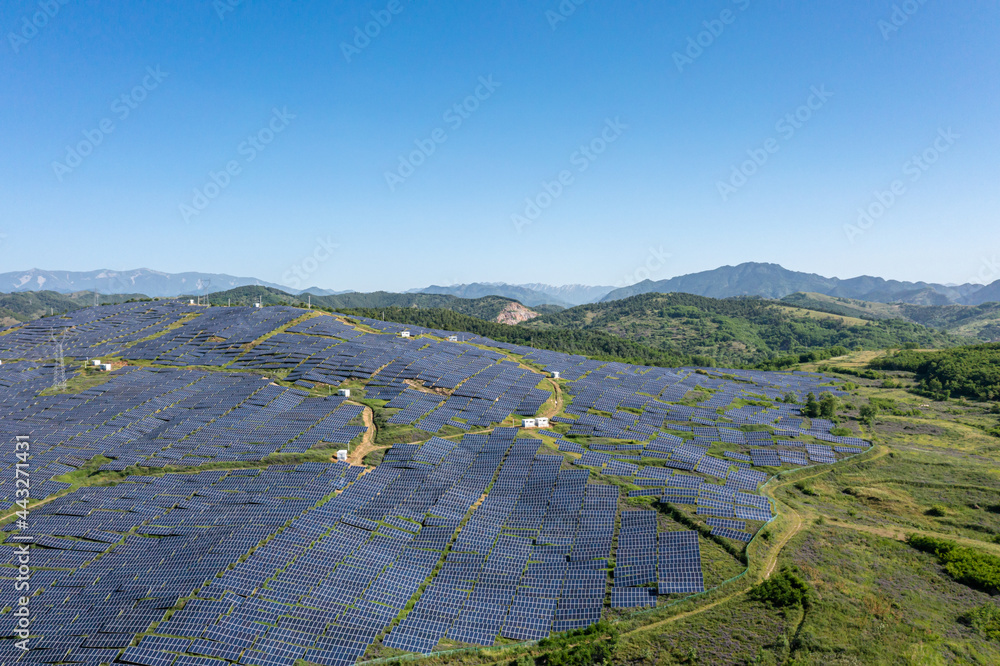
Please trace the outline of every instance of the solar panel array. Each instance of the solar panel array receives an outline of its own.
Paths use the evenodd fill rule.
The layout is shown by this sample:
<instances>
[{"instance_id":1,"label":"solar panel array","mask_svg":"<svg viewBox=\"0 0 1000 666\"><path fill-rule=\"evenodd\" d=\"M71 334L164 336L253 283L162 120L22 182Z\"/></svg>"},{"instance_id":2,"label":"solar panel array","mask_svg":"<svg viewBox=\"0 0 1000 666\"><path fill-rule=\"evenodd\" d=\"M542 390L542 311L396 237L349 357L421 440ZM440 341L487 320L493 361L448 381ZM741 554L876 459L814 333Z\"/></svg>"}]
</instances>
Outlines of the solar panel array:
<instances>
[{"instance_id":1,"label":"solar panel array","mask_svg":"<svg viewBox=\"0 0 1000 666\"><path fill-rule=\"evenodd\" d=\"M697 532L659 532L656 511L632 510L619 514L619 488L594 482L590 467L638 486L630 494L688 507L719 536L746 543L755 523L772 519L772 506L758 491L769 475L756 467L830 462L868 447L861 439L832 436L832 422L803 419L798 407L778 401L786 393L839 392L818 374L644 367L599 361L463 335L463 342L446 342L449 332L412 326L406 339L401 325L364 319L365 329L293 308L201 308L163 302L100 307L13 327L0 341L0 436L32 435L32 497L41 500L70 487L55 480L101 455L111 460L102 469L189 467L192 473L130 477L116 486L83 488L32 510L30 526L17 536L31 536L37 636L24 662L85 664L290 666L299 659L328 666L355 663L379 637L386 647L429 653L443 639L490 646L500 639L530 640L600 621L612 576L611 605L624 609L657 604L657 595L697 593L705 589ZM364 432L360 406L271 382L275 374L302 388L360 380L366 398L386 401L390 422L427 431L427 441L393 446L374 470L322 462L197 472L204 463L258 463L276 452L302 454L324 444L345 445ZM538 374L506 358L509 353L561 374L570 402L550 431L562 455L539 455L539 439L517 438L518 429L494 426L513 415L535 415L549 397ZM55 377L54 338L71 358L113 354L157 367L126 367L84 391L42 396ZM11 507L15 458L0 452L0 508ZM430 436L445 427L493 429L456 440ZM4 662L20 656L10 640L0 640ZM10 540L0 546L0 559L12 565L16 558ZM15 618L0 615L1 636L10 636ZM13 585L0 585L1 604L12 605ZM564 469L566 454L577 467Z\"/></svg>"},{"instance_id":2,"label":"solar panel array","mask_svg":"<svg viewBox=\"0 0 1000 666\"><path fill-rule=\"evenodd\" d=\"M127 367L113 373L107 382L78 393L38 396L52 382L51 367L23 362L0 365L0 436L32 435L32 498L42 499L69 486L49 480L78 468L100 454L113 460L101 469L122 470L137 464L148 467L179 466L195 467L224 461L256 462L275 452L302 453L321 443L346 444L366 431L364 426L348 424L362 413L361 406L346 404L340 397L310 398L302 391L284 388L245 373L208 372L182 369L143 369ZM0 453L0 479L12 478L16 460L12 449ZM0 484L0 496L6 488L12 495L14 484ZM14 497L5 496L0 508L8 508Z\"/></svg>"},{"instance_id":3,"label":"solar panel array","mask_svg":"<svg viewBox=\"0 0 1000 666\"><path fill-rule=\"evenodd\" d=\"M86 308L61 316L41 318L7 329L0 342L0 359L44 360L55 358L57 346L61 343L64 355L71 358L90 358L120 353L130 344L144 338L160 334L189 315L201 309L175 302L134 303Z\"/></svg>"}]
</instances>

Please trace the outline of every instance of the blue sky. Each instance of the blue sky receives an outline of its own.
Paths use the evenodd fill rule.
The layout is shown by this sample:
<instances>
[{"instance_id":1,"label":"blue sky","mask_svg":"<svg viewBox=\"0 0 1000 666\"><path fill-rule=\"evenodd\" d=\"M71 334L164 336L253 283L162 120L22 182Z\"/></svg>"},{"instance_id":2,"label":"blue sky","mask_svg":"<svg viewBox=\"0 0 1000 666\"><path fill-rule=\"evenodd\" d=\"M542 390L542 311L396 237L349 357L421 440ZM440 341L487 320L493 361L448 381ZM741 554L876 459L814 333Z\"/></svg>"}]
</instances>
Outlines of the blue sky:
<instances>
[{"instance_id":1,"label":"blue sky","mask_svg":"<svg viewBox=\"0 0 1000 666\"><path fill-rule=\"evenodd\" d=\"M837 277L871 274L896 279L959 282L1000 279L1000 159L1000 11L995 4L966 0L762 2L756 0L646 3L595 0L477 3L386 1L339 3L245 0L103 3L92 0L8 0L0 6L0 148L0 272L32 268L81 270L147 267L169 272L222 272L303 287L372 290L479 281L622 284L755 260Z\"/></svg>"}]
</instances>

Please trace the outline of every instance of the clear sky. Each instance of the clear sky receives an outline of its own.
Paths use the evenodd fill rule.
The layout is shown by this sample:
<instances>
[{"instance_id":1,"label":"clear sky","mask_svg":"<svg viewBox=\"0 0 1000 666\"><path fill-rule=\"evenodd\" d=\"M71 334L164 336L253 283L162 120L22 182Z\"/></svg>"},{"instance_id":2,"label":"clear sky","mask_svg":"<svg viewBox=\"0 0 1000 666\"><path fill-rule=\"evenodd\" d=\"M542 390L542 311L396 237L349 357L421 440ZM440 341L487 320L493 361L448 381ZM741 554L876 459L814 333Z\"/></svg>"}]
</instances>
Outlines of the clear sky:
<instances>
[{"instance_id":1,"label":"clear sky","mask_svg":"<svg viewBox=\"0 0 1000 666\"><path fill-rule=\"evenodd\" d=\"M944 283L1000 279L1000 7L980 0L870 0L651 2L596 0L469 2L236 0L109 3L92 0L5 0L0 9L0 272L33 268L77 270L151 268L168 272L222 272L303 287L374 290L479 281L622 284L757 260L843 278L864 274Z\"/></svg>"}]
</instances>

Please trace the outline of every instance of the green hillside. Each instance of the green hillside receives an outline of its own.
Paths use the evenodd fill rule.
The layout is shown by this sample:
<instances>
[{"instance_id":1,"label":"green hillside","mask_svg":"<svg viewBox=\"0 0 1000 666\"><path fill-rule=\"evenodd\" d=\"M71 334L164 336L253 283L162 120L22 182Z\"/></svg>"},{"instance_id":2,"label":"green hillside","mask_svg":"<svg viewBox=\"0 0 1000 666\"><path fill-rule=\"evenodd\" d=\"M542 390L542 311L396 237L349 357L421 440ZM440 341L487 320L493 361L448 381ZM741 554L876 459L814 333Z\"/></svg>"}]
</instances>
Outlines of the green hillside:
<instances>
[{"instance_id":1,"label":"green hillside","mask_svg":"<svg viewBox=\"0 0 1000 666\"><path fill-rule=\"evenodd\" d=\"M452 311L489 321L495 320L502 310L517 301L497 296L488 296L476 299L464 299L449 295L410 293L371 292L323 296L311 295L311 306L340 312L351 309L409 308L420 309L432 308ZM252 305L260 299L264 305L281 305L304 306L309 302L305 296L295 296L276 289L260 286L247 286L209 295L208 300L211 305Z\"/></svg>"},{"instance_id":2,"label":"green hillside","mask_svg":"<svg viewBox=\"0 0 1000 666\"><path fill-rule=\"evenodd\" d=\"M463 331L490 338L496 341L573 354L580 354L600 359L666 367L675 367L693 362L704 363L709 359L694 359L668 351L656 349L601 331L566 330L558 329L533 329L520 326L511 326L487 321L450 310L440 309L393 308L380 309L355 309L339 310L344 314L371 318L417 326L453 331Z\"/></svg>"},{"instance_id":3,"label":"green hillside","mask_svg":"<svg viewBox=\"0 0 1000 666\"><path fill-rule=\"evenodd\" d=\"M876 369L913 372L921 392L940 398L960 396L981 400L1000 401L1000 343L929 352L906 350L874 360L869 367Z\"/></svg>"},{"instance_id":4,"label":"green hillside","mask_svg":"<svg viewBox=\"0 0 1000 666\"><path fill-rule=\"evenodd\" d=\"M62 294L52 291L39 291L37 292L19 292L0 295L0 322L5 322L9 325L14 323L27 321L54 314L61 314L93 305L95 301L94 291L83 291L70 294ZM107 296L98 294L98 304L115 304L138 298L146 298L140 294L131 294Z\"/></svg>"},{"instance_id":5,"label":"green hillside","mask_svg":"<svg viewBox=\"0 0 1000 666\"><path fill-rule=\"evenodd\" d=\"M897 319L945 331L957 335L976 338L983 341L1000 340L1000 303L988 303L976 306L954 305L926 306L901 303L888 304L863 301L814 293L796 293L781 299L781 303L812 310L871 320Z\"/></svg>"},{"instance_id":6,"label":"green hillside","mask_svg":"<svg viewBox=\"0 0 1000 666\"><path fill-rule=\"evenodd\" d=\"M878 349L906 346L926 348L942 348L970 342L967 338L941 332L910 322L894 319L867 321L856 317L794 308L758 298L715 299L685 294L645 294L622 300L580 306L526 322L523 327L536 330L561 329L606 332L647 346L683 356L699 355L713 357L719 365L753 365L775 357L806 353L836 346L849 348Z\"/></svg>"}]
</instances>

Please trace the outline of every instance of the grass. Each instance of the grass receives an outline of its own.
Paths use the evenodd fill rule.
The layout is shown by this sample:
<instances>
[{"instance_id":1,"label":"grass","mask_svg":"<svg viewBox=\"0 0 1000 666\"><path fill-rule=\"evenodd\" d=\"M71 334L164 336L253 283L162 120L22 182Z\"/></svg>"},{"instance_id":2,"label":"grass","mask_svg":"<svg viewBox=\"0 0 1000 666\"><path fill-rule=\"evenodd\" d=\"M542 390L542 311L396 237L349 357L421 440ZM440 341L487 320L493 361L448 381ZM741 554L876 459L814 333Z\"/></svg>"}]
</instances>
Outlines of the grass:
<instances>
[{"instance_id":1,"label":"grass","mask_svg":"<svg viewBox=\"0 0 1000 666\"><path fill-rule=\"evenodd\" d=\"M41 391L39 396L48 396L78 394L88 389L102 385L112 379L113 374L102 371L83 362L67 361L65 365L67 376L66 388L62 389L50 387ZM75 370L76 374L70 377L70 372ZM112 359L104 362L113 363Z\"/></svg>"}]
</instances>

